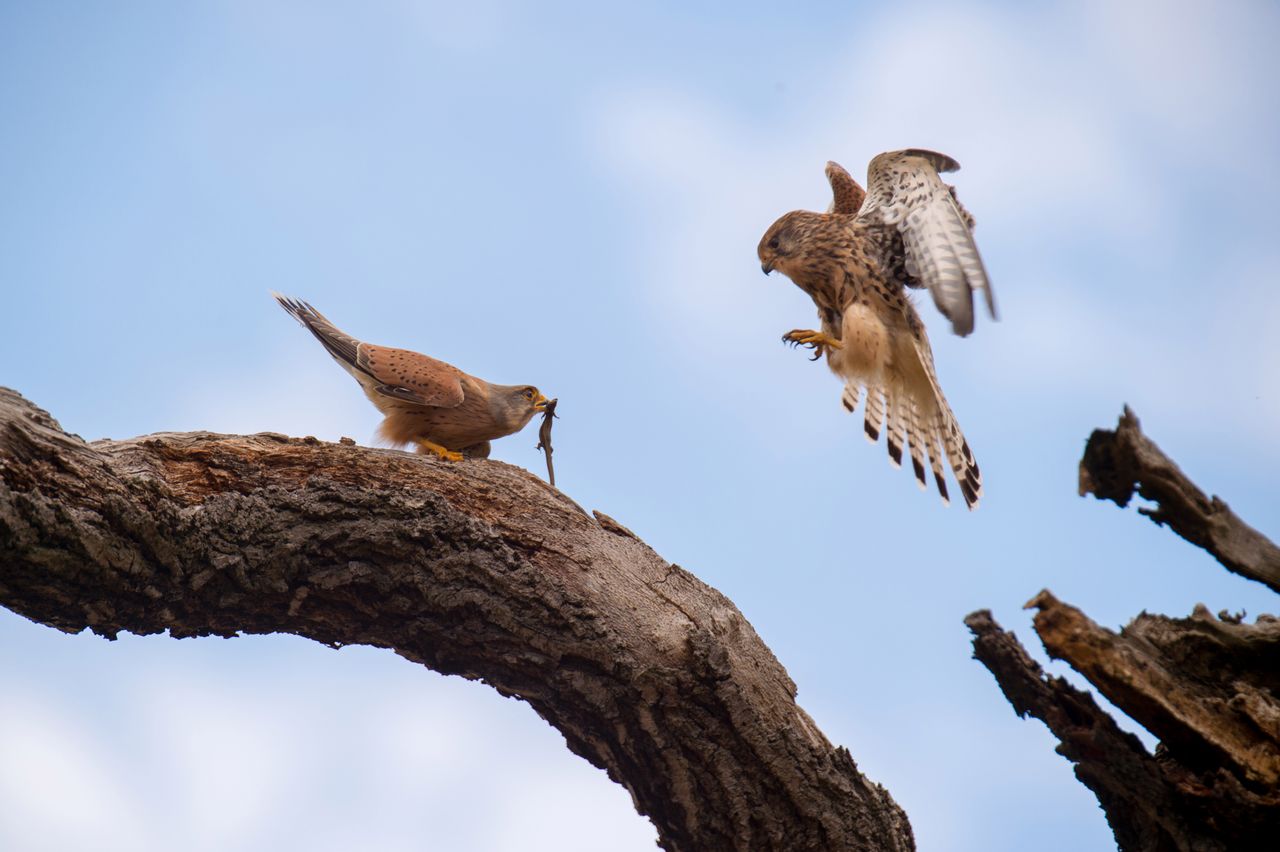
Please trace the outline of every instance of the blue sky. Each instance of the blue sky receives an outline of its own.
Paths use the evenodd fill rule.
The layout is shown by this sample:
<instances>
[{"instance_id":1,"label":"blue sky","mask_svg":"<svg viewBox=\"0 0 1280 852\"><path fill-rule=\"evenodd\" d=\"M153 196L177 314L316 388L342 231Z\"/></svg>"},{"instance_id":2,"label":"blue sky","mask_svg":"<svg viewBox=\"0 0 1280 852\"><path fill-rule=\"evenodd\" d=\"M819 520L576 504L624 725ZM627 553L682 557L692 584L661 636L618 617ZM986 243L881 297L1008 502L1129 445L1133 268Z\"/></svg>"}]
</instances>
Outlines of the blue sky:
<instances>
[{"instance_id":1,"label":"blue sky","mask_svg":"<svg viewBox=\"0 0 1280 852\"><path fill-rule=\"evenodd\" d=\"M142 2L0 5L0 383L16 388L88 440L170 430L275 431L370 443L379 418L348 377L267 296L271 289L308 299L353 335L427 352L496 382L531 382L561 400L556 442L559 485L580 504L607 512L736 602L797 681L800 704L908 810L922 850L1074 850L1111 844L1103 817L1040 723L1018 720L970 651L962 616L984 606L1040 654L1021 604L1044 586L1113 628L1144 609L1183 616L1195 606L1275 612L1275 597L1140 517L1075 495L1075 466L1090 429L1112 425L1125 401L1186 472L1261 530L1280 535L1280 339L1277 63L1280 14L1271 3L1196 3L700 5ZM654 835L622 790L579 758L527 706L372 649L331 650L288 636L185 640L65 636L4 611L0 625L0 847L19 849L649 849ZM953 179L971 211L1002 314L960 341L924 305L942 384L983 468L987 496L972 515L919 492L839 407L839 382L777 339L814 318L811 302L781 276L762 277L753 251L762 231L785 210L826 208L823 163L835 158L859 176L874 153L907 145L944 150L965 166ZM533 429L495 445L495 457L542 472Z\"/></svg>"}]
</instances>

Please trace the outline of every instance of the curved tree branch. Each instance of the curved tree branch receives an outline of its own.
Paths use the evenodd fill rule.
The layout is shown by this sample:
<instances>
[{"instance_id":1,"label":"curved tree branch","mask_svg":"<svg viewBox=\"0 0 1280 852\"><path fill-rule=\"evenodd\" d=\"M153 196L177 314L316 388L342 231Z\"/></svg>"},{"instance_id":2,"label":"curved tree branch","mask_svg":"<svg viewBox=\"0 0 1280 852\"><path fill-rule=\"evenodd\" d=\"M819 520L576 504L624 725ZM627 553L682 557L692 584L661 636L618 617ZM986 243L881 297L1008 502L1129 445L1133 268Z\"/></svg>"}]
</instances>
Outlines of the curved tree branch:
<instances>
[{"instance_id":1,"label":"curved tree branch","mask_svg":"<svg viewBox=\"0 0 1280 852\"><path fill-rule=\"evenodd\" d=\"M1099 499L1112 501L1124 508L1137 490L1140 496L1157 504L1155 508L1143 508L1138 510L1160 526L1166 524L1181 537L1206 550L1231 571L1267 585L1274 591L1280 592L1280 547L1243 521L1218 496L1208 497L1142 431L1137 416L1126 405L1115 431L1097 429L1090 436L1079 467L1079 494L1092 493Z\"/></svg>"},{"instance_id":2,"label":"curved tree branch","mask_svg":"<svg viewBox=\"0 0 1280 852\"><path fill-rule=\"evenodd\" d=\"M653 821L665 850L820 849L913 850L908 819L883 788L863 778L846 749L833 747L795 701L795 685L734 604L603 515L589 516L567 497L521 469L493 461L447 463L420 456L272 435L159 434L126 441L82 442L13 391L0 390L0 603L33 620L71 633L88 627L109 639L121 631L185 636L288 632L332 645L363 644L384 647L438 671L486 681L504 695L520 697L563 734L569 747L630 790L637 809Z\"/></svg>"}]
</instances>

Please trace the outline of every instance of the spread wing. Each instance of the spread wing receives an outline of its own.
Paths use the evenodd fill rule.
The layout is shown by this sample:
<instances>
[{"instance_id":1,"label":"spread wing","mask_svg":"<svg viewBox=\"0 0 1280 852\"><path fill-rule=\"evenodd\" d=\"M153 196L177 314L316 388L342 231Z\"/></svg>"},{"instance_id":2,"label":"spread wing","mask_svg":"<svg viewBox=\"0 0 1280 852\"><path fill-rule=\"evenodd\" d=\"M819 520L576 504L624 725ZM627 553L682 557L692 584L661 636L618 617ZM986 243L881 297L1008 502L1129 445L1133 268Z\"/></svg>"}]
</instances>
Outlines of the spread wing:
<instances>
[{"instance_id":1,"label":"spread wing","mask_svg":"<svg viewBox=\"0 0 1280 852\"><path fill-rule=\"evenodd\" d=\"M857 213L861 207L865 198L865 192L848 171L833 161L829 161L826 166L825 173L833 190L833 199L828 209L827 213L847 214L851 215Z\"/></svg>"},{"instance_id":2,"label":"spread wing","mask_svg":"<svg viewBox=\"0 0 1280 852\"><path fill-rule=\"evenodd\" d=\"M454 407L462 403L465 395L461 382L466 375L452 365L415 352L367 344L342 332L307 302L273 294L281 306L313 334L336 361L370 392L411 404L440 407Z\"/></svg>"},{"instance_id":3,"label":"spread wing","mask_svg":"<svg viewBox=\"0 0 1280 852\"><path fill-rule=\"evenodd\" d=\"M894 226L902 237L906 273L929 289L938 308L951 322L955 333L963 337L974 330L973 292L982 291L990 316L996 317L993 293L982 261L972 235L972 218L956 199L953 188L943 182L938 172L958 171L958 163L946 155L919 149L882 153L871 161L868 170L868 191L856 218L864 224Z\"/></svg>"}]
</instances>

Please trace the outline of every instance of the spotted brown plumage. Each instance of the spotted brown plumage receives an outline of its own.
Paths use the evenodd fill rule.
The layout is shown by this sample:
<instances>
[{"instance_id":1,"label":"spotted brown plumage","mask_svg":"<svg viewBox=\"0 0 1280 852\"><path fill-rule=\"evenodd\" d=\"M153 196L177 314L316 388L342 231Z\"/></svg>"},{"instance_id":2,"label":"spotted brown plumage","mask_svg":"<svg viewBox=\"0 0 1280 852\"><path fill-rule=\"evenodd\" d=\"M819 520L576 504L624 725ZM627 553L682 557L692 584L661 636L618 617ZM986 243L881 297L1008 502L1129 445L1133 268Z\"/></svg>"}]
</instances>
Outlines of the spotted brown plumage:
<instances>
[{"instance_id":1,"label":"spotted brown plumage","mask_svg":"<svg viewBox=\"0 0 1280 852\"><path fill-rule=\"evenodd\" d=\"M833 161L829 161L826 166L825 173L832 188L833 198L827 212L854 214L858 211L864 202L866 193L851 175L841 166Z\"/></svg>"},{"instance_id":2,"label":"spotted brown plumage","mask_svg":"<svg viewBox=\"0 0 1280 852\"><path fill-rule=\"evenodd\" d=\"M280 305L315 336L332 357L359 382L367 397L384 416L378 435L395 446L414 445L418 451L454 461L466 457L488 457L492 440L520 431L548 402L535 386L526 385L498 385L476 378L447 363L413 351L368 344L342 332L310 304L273 293Z\"/></svg>"},{"instance_id":3,"label":"spotted brown plumage","mask_svg":"<svg viewBox=\"0 0 1280 852\"><path fill-rule=\"evenodd\" d=\"M979 468L939 386L924 326L905 288L925 286L958 335L967 335L973 328L973 291L981 291L993 318L995 311L989 280L972 238L972 219L937 173L959 168L952 158L917 148L881 154L870 162L866 195L843 168L829 162L826 171L834 196L828 213L794 211L781 217L766 232L757 250L764 271L780 270L811 297L818 309L820 330L796 329L783 336L787 342L811 347L845 383L841 402L850 413L864 400L864 433L873 444L884 434L890 461L900 467L906 452L920 487L927 486L926 463L944 503L950 500L943 467L949 465L967 506L974 509L983 493Z\"/></svg>"}]
</instances>

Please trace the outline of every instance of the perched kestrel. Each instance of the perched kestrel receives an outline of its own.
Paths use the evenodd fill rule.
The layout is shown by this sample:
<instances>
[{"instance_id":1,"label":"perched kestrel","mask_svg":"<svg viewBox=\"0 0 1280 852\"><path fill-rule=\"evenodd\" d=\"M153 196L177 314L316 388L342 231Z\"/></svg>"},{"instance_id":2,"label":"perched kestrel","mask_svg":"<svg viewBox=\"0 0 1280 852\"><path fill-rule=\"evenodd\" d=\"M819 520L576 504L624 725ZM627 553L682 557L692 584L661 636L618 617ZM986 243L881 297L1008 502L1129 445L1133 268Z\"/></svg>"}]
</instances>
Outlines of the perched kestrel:
<instances>
[{"instance_id":1,"label":"perched kestrel","mask_svg":"<svg viewBox=\"0 0 1280 852\"><path fill-rule=\"evenodd\" d=\"M874 444L884 428L890 462L900 467L904 446L908 447L917 481L926 488L924 458L927 454L942 501L950 502L941 464L945 455L969 509L976 507L982 492L979 469L938 383L926 330L904 287L927 287L956 334L963 336L974 330L973 291L981 290L992 318L996 315L991 287L972 236L973 220L938 174L960 168L952 158L927 150L911 149L880 154L869 164L866 193L843 168L832 162L825 169L835 197L827 213L795 211L782 216L766 232L757 249L764 273L779 269L815 301L822 331L797 329L784 336L785 342L812 347L845 382L841 403L852 413L865 389L865 433Z\"/></svg>"},{"instance_id":2,"label":"perched kestrel","mask_svg":"<svg viewBox=\"0 0 1280 852\"><path fill-rule=\"evenodd\" d=\"M466 457L485 458L490 452L490 441L520 431L548 402L535 386L526 385L497 385L472 376L447 363L412 351L371 345L343 333L308 303L273 294L282 307L313 333L332 357L358 381L368 398L385 417L378 430L380 436L394 446L415 445L419 453L430 453L454 462Z\"/></svg>"}]
</instances>

